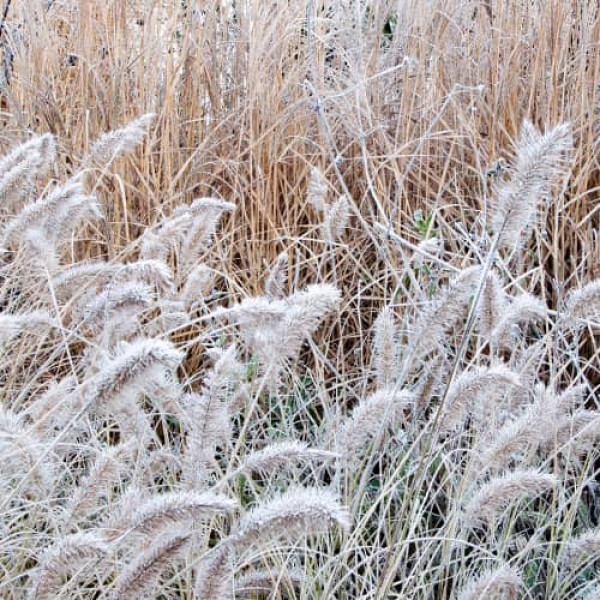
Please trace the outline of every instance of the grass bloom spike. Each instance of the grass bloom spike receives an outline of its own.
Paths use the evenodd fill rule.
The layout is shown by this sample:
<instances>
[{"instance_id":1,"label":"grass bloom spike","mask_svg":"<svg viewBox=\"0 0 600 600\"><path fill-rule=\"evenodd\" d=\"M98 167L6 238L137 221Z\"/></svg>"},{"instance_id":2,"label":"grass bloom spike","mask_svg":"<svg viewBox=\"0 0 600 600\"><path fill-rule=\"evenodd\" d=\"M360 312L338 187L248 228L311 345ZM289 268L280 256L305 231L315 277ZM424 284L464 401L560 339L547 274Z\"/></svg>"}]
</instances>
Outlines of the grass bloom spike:
<instances>
[{"instance_id":1,"label":"grass bloom spike","mask_svg":"<svg viewBox=\"0 0 600 600\"><path fill-rule=\"evenodd\" d=\"M570 292L567 297L564 309L564 322L574 328L581 327L585 321L589 321L600 322L600 280L594 280L581 288Z\"/></svg>"},{"instance_id":2,"label":"grass bloom spike","mask_svg":"<svg viewBox=\"0 0 600 600\"><path fill-rule=\"evenodd\" d=\"M155 496L144 503L133 512L130 519L124 526L129 529L146 534L150 534L174 524L183 524L187 521L191 520L195 521L209 518L216 515L230 512L237 508L237 503L227 497L209 492L172 492Z\"/></svg>"},{"instance_id":3,"label":"grass bloom spike","mask_svg":"<svg viewBox=\"0 0 600 600\"><path fill-rule=\"evenodd\" d=\"M547 198L555 181L568 174L570 166L566 157L573 144L569 124L561 124L545 134L538 134L533 126L527 121L523 124L521 134L515 146L515 162L510 181L500 183L496 204L492 216L492 226L499 239L498 246L511 249L516 245L535 220L539 204Z\"/></svg>"},{"instance_id":4,"label":"grass bloom spike","mask_svg":"<svg viewBox=\"0 0 600 600\"><path fill-rule=\"evenodd\" d=\"M95 162L105 166L121 155L128 153L132 151L139 146L147 134L149 126L154 122L156 116L152 113L147 113L129 123L123 128L112 131L101 136L93 145L86 159L86 163L90 163Z\"/></svg>"},{"instance_id":5,"label":"grass bloom spike","mask_svg":"<svg viewBox=\"0 0 600 600\"><path fill-rule=\"evenodd\" d=\"M148 549L138 554L134 559L124 570L115 584L113 592L109 596L110 600L143 600L155 594L157 582L161 574L172 560L176 558L185 548L190 538L190 534L182 531L178 531L161 536L155 540Z\"/></svg>"},{"instance_id":6,"label":"grass bloom spike","mask_svg":"<svg viewBox=\"0 0 600 600\"><path fill-rule=\"evenodd\" d=\"M504 511L512 504L523 500L528 497L536 497L542 495L551 490L557 485L558 481L556 476L552 474L541 473L534 469L528 470L517 470L506 475L492 479L480 487L465 507L462 516L462 521L465 526L471 528L486 525L493 528Z\"/></svg>"},{"instance_id":7,"label":"grass bloom spike","mask_svg":"<svg viewBox=\"0 0 600 600\"><path fill-rule=\"evenodd\" d=\"M520 385L519 376L503 366L489 368L481 368L467 371L461 374L451 386L448 392L444 405L440 423L440 431L447 432L455 429L463 422L470 411L478 409L474 406L483 395L487 396L493 393L503 392L506 387L512 387Z\"/></svg>"},{"instance_id":8,"label":"grass bloom spike","mask_svg":"<svg viewBox=\"0 0 600 600\"><path fill-rule=\"evenodd\" d=\"M121 394L125 395L132 390L140 390L154 380L160 380L165 370L172 371L176 368L182 359L182 355L170 343L155 339L140 339L123 347L114 358L107 363L95 378L88 397L88 401L107 403L115 400L117 396Z\"/></svg>"},{"instance_id":9,"label":"grass bloom spike","mask_svg":"<svg viewBox=\"0 0 600 600\"><path fill-rule=\"evenodd\" d=\"M316 167L311 167L310 172L310 177L308 187L308 202L312 205L314 209L320 212L324 212L329 204L328 197L328 184L321 170Z\"/></svg>"},{"instance_id":10,"label":"grass bloom spike","mask_svg":"<svg viewBox=\"0 0 600 600\"><path fill-rule=\"evenodd\" d=\"M275 263L269 272L267 280L265 284L265 293L269 298L280 299L287 296L287 282L289 262L287 252L284 251L278 255Z\"/></svg>"},{"instance_id":11,"label":"grass bloom spike","mask_svg":"<svg viewBox=\"0 0 600 600\"><path fill-rule=\"evenodd\" d=\"M245 471L251 473L257 473L267 476L279 470L288 469L293 467L298 464L302 465L320 462L329 461L337 457L337 454L317 449L309 448L306 443L295 441L284 441L270 444L261 450L250 453L246 458L243 464L237 471Z\"/></svg>"},{"instance_id":12,"label":"grass bloom spike","mask_svg":"<svg viewBox=\"0 0 600 600\"><path fill-rule=\"evenodd\" d=\"M354 465L358 459L360 451L367 443L369 439L389 428L395 428L406 420L408 414L414 407L415 398L408 390L397 390L393 387L388 389L381 389L360 402L349 417L343 422L336 436L336 449L345 464Z\"/></svg>"},{"instance_id":13,"label":"grass bloom spike","mask_svg":"<svg viewBox=\"0 0 600 600\"><path fill-rule=\"evenodd\" d=\"M522 585L522 579L517 571L507 566L503 566L493 571L483 573L467 583L457 596L457 600L480 600L484 598L490 598L508 600L516 600L519 591Z\"/></svg>"},{"instance_id":14,"label":"grass bloom spike","mask_svg":"<svg viewBox=\"0 0 600 600\"><path fill-rule=\"evenodd\" d=\"M349 529L351 523L348 511L340 504L336 495L328 489L314 489L294 486L284 493L261 504L241 518L236 528L227 540L229 544L243 549L244 545L282 538L294 538L298 535L316 535L326 533L335 525L343 530Z\"/></svg>"},{"instance_id":15,"label":"grass bloom spike","mask_svg":"<svg viewBox=\"0 0 600 600\"><path fill-rule=\"evenodd\" d=\"M71 573L79 571L89 562L104 558L109 552L109 546L98 533L90 531L71 535L57 541L47 550L41 561L38 573L28 591L27 600L50 600L58 597L63 578Z\"/></svg>"},{"instance_id":16,"label":"grass bloom spike","mask_svg":"<svg viewBox=\"0 0 600 600\"><path fill-rule=\"evenodd\" d=\"M392 308L387 305L381 312L377 318L373 327L374 333L374 337L372 346L373 352L373 364L375 369L376 379L378 387L386 387L391 385L394 380L397 367L396 336L396 324Z\"/></svg>"}]
</instances>

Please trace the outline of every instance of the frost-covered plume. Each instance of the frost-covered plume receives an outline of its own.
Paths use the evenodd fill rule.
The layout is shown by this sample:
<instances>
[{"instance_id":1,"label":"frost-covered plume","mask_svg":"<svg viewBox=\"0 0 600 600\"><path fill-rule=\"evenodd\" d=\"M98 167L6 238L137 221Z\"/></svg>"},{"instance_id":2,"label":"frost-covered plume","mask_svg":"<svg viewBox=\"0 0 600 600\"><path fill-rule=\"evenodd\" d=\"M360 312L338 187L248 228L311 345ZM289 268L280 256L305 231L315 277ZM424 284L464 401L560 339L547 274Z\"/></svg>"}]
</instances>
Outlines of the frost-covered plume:
<instances>
[{"instance_id":1,"label":"frost-covered plume","mask_svg":"<svg viewBox=\"0 0 600 600\"><path fill-rule=\"evenodd\" d=\"M492 332L491 338L492 342L502 348L512 348L519 333L527 326L538 322L542 322L547 318L548 312L547 308L543 301L530 294L522 294L508 301L500 314L500 317Z\"/></svg>"},{"instance_id":2,"label":"frost-covered plume","mask_svg":"<svg viewBox=\"0 0 600 600\"><path fill-rule=\"evenodd\" d=\"M134 447L132 443L126 443L106 448L99 453L91 466L87 475L80 480L68 502L65 512L65 522L73 527L80 516L86 516L95 509L97 509L100 502L110 499L113 488L131 468L131 461Z\"/></svg>"},{"instance_id":3,"label":"frost-covered plume","mask_svg":"<svg viewBox=\"0 0 600 600\"><path fill-rule=\"evenodd\" d=\"M279 299L284 298L287 294L287 282L289 261L287 252L285 251L279 254L273 266L270 270L265 285L265 293L268 298Z\"/></svg>"},{"instance_id":4,"label":"frost-covered plume","mask_svg":"<svg viewBox=\"0 0 600 600\"><path fill-rule=\"evenodd\" d=\"M439 297L431 301L419 314L411 334L409 351L409 355L417 365L421 364L421 358L429 353L440 349L443 345L447 332L463 322L467 305L476 289L480 279L482 269L479 265L462 270L440 293Z\"/></svg>"},{"instance_id":5,"label":"frost-covered plume","mask_svg":"<svg viewBox=\"0 0 600 600\"><path fill-rule=\"evenodd\" d=\"M224 445L229 441L231 434L231 413L229 404L235 388L240 382L243 372L242 366L237 360L235 347L231 346L218 356L217 360L204 381L204 386L201 393L191 393L184 397L183 404L188 428L187 445L183 465L185 481L189 484L194 484L205 480L208 471L213 463L216 445Z\"/></svg>"},{"instance_id":6,"label":"frost-covered plume","mask_svg":"<svg viewBox=\"0 0 600 600\"><path fill-rule=\"evenodd\" d=\"M493 332L500 321L506 305L506 297L500 280L497 274L493 270L487 274L484 287L477 308L479 326L480 332L484 340L490 341Z\"/></svg>"},{"instance_id":7,"label":"frost-covered plume","mask_svg":"<svg viewBox=\"0 0 600 600\"><path fill-rule=\"evenodd\" d=\"M565 302L562 320L566 325L575 329L584 326L587 320L596 323L600 323L600 280L596 279L578 289L569 292Z\"/></svg>"},{"instance_id":8,"label":"frost-covered plume","mask_svg":"<svg viewBox=\"0 0 600 600\"><path fill-rule=\"evenodd\" d=\"M361 449L366 445L369 440L381 432L396 428L405 421L409 413L414 407L415 397L410 391L392 388L386 389L380 389L359 403L341 425L336 435L335 447L343 462L349 466L355 465L359 458Z\"/></svg>"},{"instance_id":9,"label":"frost-covered plume","mask_svg":"<svg viewBox=\"0 0 600 600\"><path fill-rule=\"evenodd\" d=\"M122 155L130 152L140 145L148 133L148 129L155 119L154 113L147 113L133 120L122 128L108 132L99 137L90 150L84 161L84 167L94 163L100 164L104 167L108 166L113 160Z\"/></svg>"},{"instance_id":10,"label":"frost-covered plume","mask_svg":"<svg viewBox=\"0 0 600 600\"><path fill-rule=\"evenodd\" d=\"M54 136L47 134L34 138L14 149L7 155L0 160L0 203L3 211L13 211L32 191L34 179L44 171L54 160L56 153L56 142Z\"/></svg>"},{"instance_id":11,"label":"frost-covered plume","mask_svg":"<svg viewBox=\"0 0 600 600\"><path fill-rule=\"evenodd\" d=\"M520 137L515 145L515 160L510 179L500 183L492 216L492 226L498 237L499 247L512 249L536 220L538 207L541 201L548 200L552 185L568 173L571 167L566 157L573 144L569 124L561 124L545 134L539 134L529 121L523 121Z\"/></svg>"},{"instance_id":12,"label":"frost-covered plume","mask_svg":"<svg viewBox=\"0 0 600 600\"><path fill-rule=\"evenodd\" d=\"M136 599L141 600L152 597L157 591L157 584L162 573L174 559L178 557L186 548L191 537L191 533L182 529L166 532L149 544L144 544L134 556L131 561L122 571L115 583L112 593L108 596L110 600L129 600Z\"/></svg>"},{"instance_id":13,"label":"frost-covered plume","mask_svg":"<svg viewBox=\"0 0 600 600\"><path fill-rule=\"evenodd\" d=\"M0 490L5 486L21 485L22 493L27 494L32 494L36 497L44 497L52 490L55 483L55 463L53 455L46 456L46 445L42 439L37 437L23 422L22 416L0 406ZM23 484L24 477L27 481Z\"/></svg>"},{"instance_id":14,"label":"frost-covered plume","mask_svg":"<svg viewBox=\"0 0 600 600\"><path fill-rule=\"evenodd\" d=\"M397 339L396 341L397 327L393 311L390 306L386 306L380 313L375 321L373 328L374 334L372 347L373 357L373 363L378 387L386 387L391 385L396 377L397 363Z\"/></svg>"},{"instance_id":15,"label":"frost-covered plume","mask_svg":"<svg viewBox=\"0 0 600 600\"><path fill-rule=\"evenodd\" d=\"M236 208L235 204L212 198L198 198L193 201L186 211L189 216L189 222L181 249L180 259L184 265L184 271L189 272L197 262L198 258L210 244L218 224L224 212L233 212Z\"/></svg>"},{"instance_id":16,"label":"frost-covered plume","mask_svg":"<svg viewBox=\"0 0 600 600\"><path fill-rule=\"evenodd\" d=\"M49 313L40 309L39 311L26 312L14 314L4 313L0 313L0 347L7 344L17 336L24 334L32 334L36 335L45 334L52 327L56 326L55 319L51 317Z\"/></svg>"},{"instance_id":17,"label":"frost-covered plume","mask_svg":"<svg viewBox=\"0 0 600 600\"><path fill-rule=\"evenodd\" d=\"M93 561L105 558L110 551L110 547L97 531L88 531L70 535L60 539L47 549L42 557L32 582L29 586L27 600L42 600L60 597L63 580L68 574L77 574L81 577L85 577L86 571L85 566Z\"/></svg>"},{"instance_id":18,"label":"frost-covered plume","mask_svg":"<svg viewBox=\"0 0 600 600\"><path fill-rule=\"evenodd\" d=\"M485 397L486 398L495 393L503 393L505 388L520 385L520 381L517 374L502 365L488 368L476 368L464 372L452 383L446 395L440 419L440 431L449 432L459 427L471 412L481 411L484 407L477 404Z\"/></svg>"},{"instance_id":19,"label":"frost-covered plume","mask_svg":"<svg viewBox=\"0 0 600 600\"><path fill-rule=\"evenodd\" d=\"M292 359L300 349L301 344L312 334L326 315L336 309L341 299L340 291L333 286L326 284L309 285L305 291L295 293L284 300L273 300L263 297L246 299L229 311L230 318L236 323L247 346L255 350L263 367L273 373L287 360Z\"/></svg>"},{"instance_id":20,"label":"frost-covered plume","mask_svg":"<svg viewBox=\"0 0 600 600\"><path fill-rule=\"evenodd\" d=\"M551 490L559 481L554 474L541 473L535 469L525 470L520 469L503 476L494 478L483 484L475 493L471 499L466 505L461 516L461 520L465 527L470 528L486 525L492 529L507 508L512 504L523 500L528 497L537 497Z\"/></svg>"},{"instance_id":21,"label":"frost-covered plume","mask_svg":"<svg viewBox=\"0 0 600 600\"><path fill-rule=\"evenodd\" d=\"M208 297L214 284L215 276L214 271L204 264L199 264L192 269L188 276L182 289L178 295L186 310L191 311L199 304Z\"/></svg>"},{"instance_id":22,"label":"frost-covered plume","mask_svg":"<svg viewBox=\"0 0 600 600\"><path fill-rule=\"evenodd\" d=\"M103 365L90 383L87 398L90 404L108 405L119 400L135 399L155 381L162 381L165 371L172 373L183 359L182 355L171 343L156 339L139 339L129 343L120 345L115 355Z\"/></svg>"},{"instance_id":23,"label":"frost-covered plume","mask_svg":"<svg viewBox=\"0 0 600 600\"><path fill-rule=\"evenodd\" d=\"M517 595L522 585L522 580L519 574L516 570L505 565L495 570L484 572L484 573L471 579L463 588L458 595L456 600L480 600L483 598L494 598L508 600L517 598Z\"/></svg>"},{"instance_id":24,"label":"frost-covered plume","mask_svg":"<svg viewBox=\"0 0 600 600\"><path fill-rule=\"evenodd\" d=\"M249 453L245 458L243 463L233 474L242 472L255 473L267 477L279 471L292 469L297 465L305 465L333 460L339 456L335 453L309 447L306 443L294 440L271 443L260 450Z\"/></svg>"},{"instance_id":25,"label":"frost-covered plume","mask_svg":"<svg viewBox=\"0 0 600 600\"><path fill-rule=\"evenodd\" d=\"M316 535L326 533L334 526L346 531L352 522L346 508L341 505L336 494L327 489L296 487L292 487L282 494L262 503L242 517L230 536L226 539L226 543L242 550L249 544L272 541L278 539L293 539L300 535Z\"/></svg>"},{"instance_id":26,"label":"frost-covered plume","mask_svg":"<svg viewBox=\"0 0 600 600\"><path fill-rule=\"evenodd\" d=\"M347 226L350 215L350 205L347 196L342 195L333 203L325 208L325 213L322 228L324 240L330 244L336 243L343 233Z\"/></svg>"},{"instance_id":27,"label":"frost-covered plume","mask_svg":"<svg viewBox=\"0 0 600 600\"><path fill-rule=\"evenodd\" d=\"M124 531L134 532L146 535L153 535L174 525L182 526L191 521L206 520L220 514L230 513L237 508L237 502L225 496L211 492L198 492L194 491L180 492L176 491L155 495L144 501L139 505L134 507L132 512L124 519L119 522L117 527Z\"/></svg>"},{"instance_id":28,"label":"frost-covered plume","mask_svg":"<svg viewBox=\"0 0 600 600\"><path fill-rule=\"evenodd\" d=\"M311 167L310 172L310 176L308 186L308 202L312 205L314 209L320 212L324 211L329 204L328 197L328 184L321 170L316 167Z\"/></svg>"}]
</instances>

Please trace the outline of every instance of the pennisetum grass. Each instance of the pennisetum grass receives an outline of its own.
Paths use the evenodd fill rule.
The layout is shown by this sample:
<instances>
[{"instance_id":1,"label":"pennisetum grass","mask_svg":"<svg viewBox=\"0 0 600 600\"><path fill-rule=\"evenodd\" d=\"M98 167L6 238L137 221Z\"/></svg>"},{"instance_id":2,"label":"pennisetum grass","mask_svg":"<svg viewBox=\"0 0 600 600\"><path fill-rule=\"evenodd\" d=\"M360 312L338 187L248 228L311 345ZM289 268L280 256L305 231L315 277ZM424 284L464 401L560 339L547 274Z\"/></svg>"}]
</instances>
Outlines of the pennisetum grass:
<instances>
[{"instance_id":1,"label":"pennisetum grass","mask_svg":"<svg viewBox=\"0 0 600 600\"><path fill-rule=\"evenodd\" d=\"M0 590L1 598L289 598L566 599L596 597L598 592L598 324L598 131L600 10L596 2L509 3L410 0L405 2L199 2L167 3L6 3L0 24L2 153L0 164Z\"/></svg>"}]
</instances>

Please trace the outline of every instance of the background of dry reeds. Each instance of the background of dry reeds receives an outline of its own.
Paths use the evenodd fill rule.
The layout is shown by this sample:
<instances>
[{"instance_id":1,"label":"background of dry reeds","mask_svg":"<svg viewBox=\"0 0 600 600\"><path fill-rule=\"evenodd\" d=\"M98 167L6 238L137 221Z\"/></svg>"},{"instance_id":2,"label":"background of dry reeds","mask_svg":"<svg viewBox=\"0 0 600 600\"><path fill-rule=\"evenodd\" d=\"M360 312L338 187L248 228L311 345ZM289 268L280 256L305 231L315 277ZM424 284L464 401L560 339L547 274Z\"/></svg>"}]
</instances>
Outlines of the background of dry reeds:
<instances>
[{"instance_id":1,"label":"background of dry reeds","mask_svg":"<svg viewBox=\"0 0 600 600\"><path fill-rule=\"evenodd\" d=\"M227 225L222 267L229 291L259 292L262 272L281 250L287 249L296 283L315 280L317 256L327 253L315 232L317 219L305 199L310 164L324 168L333 190L342 191L330 159L340 157L339 170L356 206L369 224L379 222L415 242L422 237L413 221L419 209L456 252L486 203L495 162L505 156L525 116L542 128L564 121L572 123L577 152L565 208L556 221L551 210L543 234L521 258L555 304L556 284L582 282L600 274L599 197L600 9L595 1L395 1L177 2L19 1L11 4L2 37L5 53L12 48L12 66L4 72L11 79L3 94L2 145L8 149L27 129L59 135L63 171L69 172L69 157L83 154L91 139L145 111L159 114L149 145L134 157L117 163L99 187L109 221L106 244L91 239L86 252L114 256L146 226L191 197L214 194L237 201L239 208ZM354 309L333 333L326 330L331 349L349 364L374 316L373 309L396 285L391 273L397 253L383 260L375 238L354 218L348 244L336 248L336 279ZM332 280L327 264L320 277Z\"/></svg>"}]
</instances>

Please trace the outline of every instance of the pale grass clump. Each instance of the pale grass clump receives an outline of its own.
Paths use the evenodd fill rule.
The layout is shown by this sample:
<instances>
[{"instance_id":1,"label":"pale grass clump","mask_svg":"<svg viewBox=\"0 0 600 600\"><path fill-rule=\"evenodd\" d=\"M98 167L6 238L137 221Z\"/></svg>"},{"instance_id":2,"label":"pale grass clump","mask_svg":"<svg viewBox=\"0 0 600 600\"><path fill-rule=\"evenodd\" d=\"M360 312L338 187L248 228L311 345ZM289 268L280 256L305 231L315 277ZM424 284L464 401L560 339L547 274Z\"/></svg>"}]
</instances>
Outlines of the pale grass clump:
<instances>
[{"instance_id":1,"label":"pale grass clump","mask_svg":"<svg viewBox=\"0 0 600 600\"><path fill-rule=\"evenodd\" d=\"M10 173L0 216L4 249L0 283L1 316L11 318L0 358L1 407L9 412L3 445L0 539L0 597L32 597L53 553L72 535L89 536L90 556L76 556L48 587L50 598L229 598L248 594L292 598L576 598L594 590L594 554L572 570L561 561L570 543L594 530L598 423L594 296L587 288L578 302L562 288L594 279L595 232L597 57L590 49L599 15L596 3L555 3L551 11L505 3L411 2L400 10L391 3L289 3L284 10L242 1L219 4L159 3L146 12L134 3L82 3L73 15L64 2L48 4L32 23L27 4L12 2L4 27L5 72L3 122L6 138L25 127L55 132L34 153L18 151L0 170ZM94 141L87 136L105 123L124 123L141 109L156 111ZM523 116L538 124L546 115L571 121L540 134ZM501 162L512 138L518 138L515 159ZM222 510L206 510L206 498L218 498ZM268 276L263 268L282 249ZM254 592L239 585L254 576ZM305 182L308 164L321 164ZM33 315L48 314L49 328Z\"/></svg>"},{"instance_id":2,"label":"pale grass clump","mask_svg":"<svg viewBox=\"0 0 600 600\"><path fill-rule=\"evenodd\" d=\"M0 482L6 514L0 522L3 538L0 559L10 581L0 587L34 599L93 593L113 598L149 597L163 586L181 584L182 556L190 552L197 563L212 536L216 544L214 558L203 566L207 574L218 568L213 579L199 576L188 584L200 591L231 588L233 569L247 547L272 549L295 532L326 538L335 525L347 530L351 520L336 491L321 489L319 477L339 456L298 439L269 443L261 425L255 430L252 410L242 398L247 393L256 407L268 387L266 373L250 375L252 363L229 330L215 327L208 303L217 271L210 266L210 255L220 217L236 205L206 196L173 210L173 217L152 230L118 259L82 257L74 233L93 221L105 225L96 198L83 190L99 187L90 168L39 196L1 224L4 245L13 252L3 269L6 310L0 317L5 352L1 364L9 408L1 406ZM262 346L276 369L295 357L325 317L340 305L340 291L333 285L317 284L286 296L287 260L279 259L262 303L281 316L278 324L249 313L247 325L276 347ZM100 139L82 164L103 163L102 179L113 159L139 146L151 119L144 117ZM265 492L256 491L255 509L236 519L238 483L242 475L261 475ZM184 361L206 342L212 366L189 374ZM200 315L199 336L188 343L175 342L177 327L193 327L194 316ZM242 413L246 419L239 445L234 442ZM308 547L297 552L318 564ZM282 488L290 488L274 498L265 491ZM297 487L301 472L305 487Z\"/></svg>"}]
</instances>

